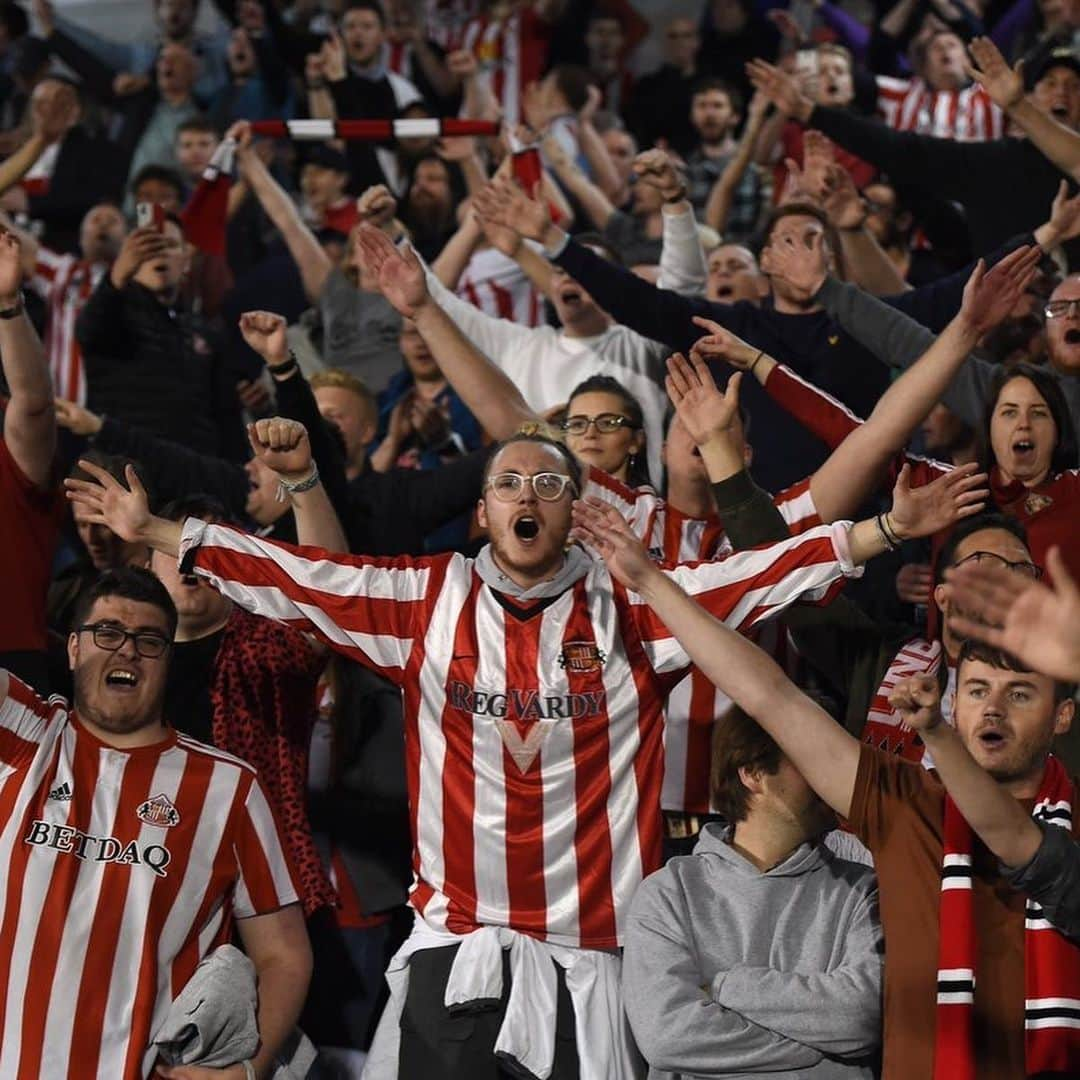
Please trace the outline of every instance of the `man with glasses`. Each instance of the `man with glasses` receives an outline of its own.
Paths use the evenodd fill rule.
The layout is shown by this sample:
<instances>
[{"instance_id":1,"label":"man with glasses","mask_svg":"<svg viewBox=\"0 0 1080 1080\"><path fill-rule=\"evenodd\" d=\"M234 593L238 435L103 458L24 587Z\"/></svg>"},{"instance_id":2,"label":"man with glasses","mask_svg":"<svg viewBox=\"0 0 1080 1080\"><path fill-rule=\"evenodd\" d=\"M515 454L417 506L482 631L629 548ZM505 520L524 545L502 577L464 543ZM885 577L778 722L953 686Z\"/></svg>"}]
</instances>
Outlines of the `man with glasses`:
<instances>
[{"instance_id":1,"label":"man with glasses","mask_svg":"<svg viewBox=\"0 0 1080 1080\"><path fill-rule=\"evenodd\" d=\"M670 689L685 674L686 654L638 600L613 583L604 566L571 543L571 501L581 492L581 468L563 445L538 434L518 434L497 446L490 461L476 511L491 540L474 561L455 554L420 558L375 559L294 549L189 517L183 525L152 517L136 478L130 490L102 471L99 485L68 483L74 497L124 535L144 537L157 551L181 556L181 570L207 576L225 596L244 606L315 633L337 650L392 679L403 691L406 760L414 843L414 933L390 965L391 1001L369 1058L369 1076L495 1077L498 1054L512 1057L535 1075L568 1076L581 1072L618 1078L633 1074L633 1056L620 1006L618 948L630 899L643 875L660 865L664 703ZM799 598L820 598L871 551L845 524L817 528L773 547L667 570L715 615L745 630ZM416 311L418 322L453 326L437 304Z\"/></svg>"},{"instance_id":2,"label":"man with glasses","mask_svg":"<svg viewBox=\"0 0 1080 1080\"><path fill-rule=\"evenodd\" d=\"M0 668L0 768L5 776L0 818L0 854L7 873L0 951L6 991L1 1008L0 1076L106 1075L129 1080L151 1076L159 1049L151 1042L175 997L207 955L237 931L258 977L258 1054L200 1074L230 1080L264 1074L297 1021L311 973L310 951L295 888L261 784L250 765L178 733L162 718L166 681L177 614L165 587L144 568L105 571L79 603L67 648L74 681L74 707L56 696L45 702L17 678Z\"/></svg>"}]
</instances>

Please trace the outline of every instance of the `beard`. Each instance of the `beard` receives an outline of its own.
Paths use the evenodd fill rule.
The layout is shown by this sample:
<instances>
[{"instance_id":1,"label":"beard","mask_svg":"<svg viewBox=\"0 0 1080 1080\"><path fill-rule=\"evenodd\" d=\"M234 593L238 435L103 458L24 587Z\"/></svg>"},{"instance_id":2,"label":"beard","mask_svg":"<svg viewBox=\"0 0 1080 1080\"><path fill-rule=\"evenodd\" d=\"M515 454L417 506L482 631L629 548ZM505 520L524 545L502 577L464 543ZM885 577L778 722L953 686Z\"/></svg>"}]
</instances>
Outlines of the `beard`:
<instances>
[{"instance_id":1,"label":"beard","mask_svg":"<svg viewBox=\"0 0 1080 1080\"><path fill-rule=\"evenodd\" d=\"M161 721L164 693L164 683L155 698L147 701L143 694L132 694L131 700L124 700L117 695L116 699L106 704L100 681L100 672L95 672L85 665L79 665L73 672L73 701L75 710L102 730L116 734L129 734Z\"/></svg>"}]
</instances>

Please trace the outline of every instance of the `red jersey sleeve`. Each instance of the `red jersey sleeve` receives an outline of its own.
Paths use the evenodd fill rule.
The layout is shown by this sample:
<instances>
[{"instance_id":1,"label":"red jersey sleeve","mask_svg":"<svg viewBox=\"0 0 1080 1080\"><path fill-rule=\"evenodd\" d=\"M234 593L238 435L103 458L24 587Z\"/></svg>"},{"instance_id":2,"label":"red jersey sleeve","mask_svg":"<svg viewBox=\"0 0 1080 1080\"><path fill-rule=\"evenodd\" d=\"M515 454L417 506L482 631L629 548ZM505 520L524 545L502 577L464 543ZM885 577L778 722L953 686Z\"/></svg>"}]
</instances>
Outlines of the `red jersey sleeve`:
<instances>
[{"instance_id":1,"label":"red jersey sleeve","mask_svg":"<svg viewBox=\"0 0 1080 1080\"><path fill-rule=\"evenodd\" d=\"M46 703L28 686L15 676L5 672L7 683L7 693L0 701L0 763L13 767L20 767L33 757L49 726L67 714L65 704L57 697Z\"/></svg>"},{"instance_id":2,"label":"red jersey sleeve","mask_svg":"<svg viewBox=\"0 0 1080 1080\"><path fill-rule=\"evenodd\" d=\"M801 378L782 364L777 364L770 373L764 388L769 396L803 426L833 450L854 430L864 422L839 401L817 387Z\"/></svg>"},{"instance_id":3,"label":"red jersey sleeve","mask_svg":"<svg viewBox=\"0 0 1080 1080\"><path fill-rule=\"evenodd\" d=\"M259 780L252 775L247 796L237 817L233 847L237 865L237 882L234 897L234 910L238 919L270 913L299 900L293 874L284 852L276 822Z\"/></svg>"}]
</instances>

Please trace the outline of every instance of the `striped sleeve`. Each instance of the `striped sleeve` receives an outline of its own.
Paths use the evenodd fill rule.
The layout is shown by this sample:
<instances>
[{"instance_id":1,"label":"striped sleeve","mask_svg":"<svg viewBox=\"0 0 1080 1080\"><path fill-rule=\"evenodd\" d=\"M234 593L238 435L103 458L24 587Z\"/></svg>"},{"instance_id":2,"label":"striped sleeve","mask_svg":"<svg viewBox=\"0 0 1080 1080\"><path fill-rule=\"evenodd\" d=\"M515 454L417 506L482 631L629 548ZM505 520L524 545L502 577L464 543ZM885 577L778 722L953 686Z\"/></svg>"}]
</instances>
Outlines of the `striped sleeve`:
<instances>
[{"instance_id":1,"label":"striped sleeve","mask_svg":"<svg viewBox=\"0 0 1080 1080\"><path fill-rule=\"evenodd\" d=\"M47 299L52 286L63 270L75 261L73 256L62 256L44 247L39 247L36 254L33 273L27 284L43 299Z\"/></svg>"},{"instance_id":2,"label":"striped sleeve","mask_svg":"<svg viewBox=\"0 0 1080 1080\"><path fill-rule=\"evenodd\" d=\"M237 820L233 843L238 875L234 898L234 911L239 919L272 912L299 901L294 879L287 861L273 814L258 779L253 775L247 796Z\"/></svg>"},{"instance_id":3,"label":"striped sleeve","mask_svg":"<svg viewBox=\"0 0 1080 1080\"><path fill-rule=\"evenodd\" d=\"M347 656L377 670L389 678L400 682L417 634L424 632L433 564L453 557L378 559L328 553L318 548L301 547L260 539L228 526L210 525L192 517L184 523L180 551L181 572L196 572L210 579L221 593L247 610L314 634Z\"/></svg>"},{"instance_id":4,"label":"striped sleeve","mask_svg":"<svg viewBox=\"0 0 1080 1080\"><path fill-rule=\"evenodd\" d=\"M799 535L823 523L814 502L811 488L812 478L808 477L784 489L773 497L773 502L788 526L791 535Z\"/></svg>"},{"instance_id":5,"label":"striped sleeve","mask_svg":"<svg viewBox=\"0 0 1080 1080\"><path fill-rule=\"evenodd\" d=\"M584 493L613 506L628 522L635 535L644 542L648 544L662 500L651 487L632 488L594 466L590 466L587 472Z\"/></svg>"},{"instance_id":6,"label":"striped sleeve","mask_svg":"<svg viewBox=\"0 0 1080 1080\"><path fill-rule=\"evenodd\" d=\"M835 398L799 376L782 364L777 364L770 373L765 385L766 393L797 421L831 449L835 449L853 431L865 422Z\"/></svg>"},{"instance_id":7,"label":"striped sleeve","mask_svg":"<svg viewBox=\"0 0 1080 1080\"><path fill-rule=\"evenodd\" d=\"M734 554L722 560L686 564L663 571L709 612L734 630L745 631L779 613L798 600L823 600L831 597L844 578L861 576L862 570L851 563L847 534L851 522L837 522L775 544ZM663 623L636 594L629 595L648 658L657 672L668 674L690 664L689 656Z\"/></svg>"},{"instance_id":8,"label":"striped sleeve","mask_svg":"<svg viewBox=\"0 0 1080 1080\"><path fill-rule=\"evenodd\" d=\"M0 669L0 674L6 679L7 689L0 701L0 762L7 765L18 766L33 757L50 723L64 709L58 698L46 703L31 688L9 672Z\"/></svg>"}]
</instances>

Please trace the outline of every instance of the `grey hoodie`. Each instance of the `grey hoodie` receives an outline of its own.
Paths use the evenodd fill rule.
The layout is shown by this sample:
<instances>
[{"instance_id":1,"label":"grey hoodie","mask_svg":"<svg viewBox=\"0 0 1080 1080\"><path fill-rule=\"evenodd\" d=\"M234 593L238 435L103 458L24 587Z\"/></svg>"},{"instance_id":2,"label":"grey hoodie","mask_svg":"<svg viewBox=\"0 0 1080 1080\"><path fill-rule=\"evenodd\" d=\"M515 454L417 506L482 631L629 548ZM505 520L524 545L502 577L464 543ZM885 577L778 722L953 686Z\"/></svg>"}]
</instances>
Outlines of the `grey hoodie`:
<instances>
[{"instance_id":1,"label":"grey hoodie","mask_svg":"<svg viewBox=\"0 0 1080 1080\"><path fill-rule=\"evenodd\" d=\"M882 951L875 876L869 869L837 858L819 844L803 844L780 864L764 874L726 842L730 830L707 824L692 855L676 858L644 881L633 902L626 931L623 971L625 1005L637 1043L652 1068L650 1078L671 1073L683 1078L714 1076L851 1080L874 1077L872 1061L880 1044Z\"/></svg>"}]
</instances>

